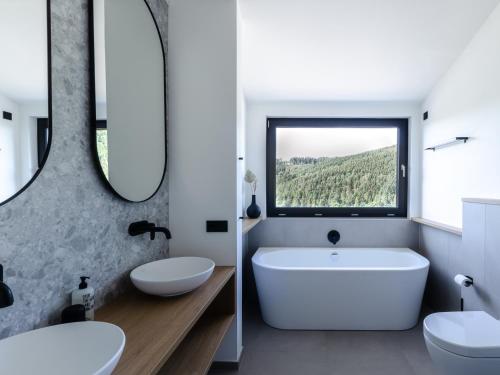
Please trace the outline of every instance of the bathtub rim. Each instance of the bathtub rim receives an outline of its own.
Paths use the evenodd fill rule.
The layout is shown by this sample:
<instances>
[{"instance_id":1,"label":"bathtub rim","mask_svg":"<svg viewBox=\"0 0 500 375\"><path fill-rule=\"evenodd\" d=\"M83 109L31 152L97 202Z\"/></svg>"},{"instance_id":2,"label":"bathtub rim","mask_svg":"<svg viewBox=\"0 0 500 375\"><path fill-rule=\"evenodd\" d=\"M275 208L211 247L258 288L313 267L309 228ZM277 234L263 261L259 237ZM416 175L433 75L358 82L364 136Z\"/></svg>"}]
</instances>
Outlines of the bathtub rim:
<instances>
[{"instance_id":1,"label":"bathtub rim","mask_svg":"<svg viewBox=\"0 0 500 375\"><path fill-rule=\"evenodd\" d=\"M378 247L374 248L368 247L345 247L341 248L317 247L276 247L268 246L266 247L259 247L252 257L252 264L266 269L281 271L333 271L337 272L358 271L383 272L395 272L399 271L404 272L413 271L428 270L430 266L430 261L425 257L410 248L398 247ZM318 267L280 266L270 265L258 260L257 260L267 248L268 252L288 249L293 250L305 249L303 250L328 250L332 251L341 250L381 250L386 249L393 250L398 249L408 251L417 256L419 263L411 266L383 267L336 267L332 266L324 267ZM273 250L269 251L269 249L280 249L278 250Z\"/></svg>"}]
</instances>

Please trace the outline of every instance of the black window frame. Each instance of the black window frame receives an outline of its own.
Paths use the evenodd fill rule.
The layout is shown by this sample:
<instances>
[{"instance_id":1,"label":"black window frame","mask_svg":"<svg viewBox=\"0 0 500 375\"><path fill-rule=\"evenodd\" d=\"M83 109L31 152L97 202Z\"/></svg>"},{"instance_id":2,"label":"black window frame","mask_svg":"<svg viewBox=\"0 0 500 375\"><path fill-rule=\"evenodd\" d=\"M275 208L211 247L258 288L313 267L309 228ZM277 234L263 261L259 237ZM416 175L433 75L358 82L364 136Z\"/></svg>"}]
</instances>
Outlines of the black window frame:
<instances>
[{"instance_id":1,"label":"black window frame","mask_svg":"<svg viewBox=\"0 0 500 375\"><path fill-rule=\"evenodd\" d=\"M267 217L369 217L398 218L407 217L408 197L408 119L404 118L299 118L267 117L267 126L266 167L266 183ZM305 128L307 127L316 128L383 128L394 127L398 129L397 160L397 207L342 207L338 208L328 207L276 207L276 128Z\"/></svg>"},{"instance_id":2,"label":"black window frame","mask_svg":"<svg viewBox=\"0 0 500 375\"><path fill-rule=\"evenodd\" d=\"M37 118L37 158L38 168L40 169L42 168L49 144L50 135L49 118Z\"/></svg>"}]
</instances>

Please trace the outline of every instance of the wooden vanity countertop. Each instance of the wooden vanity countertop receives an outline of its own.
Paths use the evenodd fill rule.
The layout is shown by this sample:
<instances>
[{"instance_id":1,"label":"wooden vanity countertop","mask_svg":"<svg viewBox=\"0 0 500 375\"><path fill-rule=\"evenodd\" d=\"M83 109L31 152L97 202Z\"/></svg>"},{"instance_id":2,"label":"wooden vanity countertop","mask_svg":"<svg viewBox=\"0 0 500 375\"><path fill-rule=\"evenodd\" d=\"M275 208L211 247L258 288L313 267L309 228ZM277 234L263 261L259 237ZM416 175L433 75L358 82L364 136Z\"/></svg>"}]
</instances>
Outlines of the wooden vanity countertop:
<instances>
[{"instance_id":1,"label":"wooden vanity countertop","mask_svg":"<svg viewBox=\"0 0 500 375\"><path fill-rule=\"evenodd\" d=\"M122 328L126 336L126 343L124 352L113 374L156 374L162 369L168 360L186 337L216 297L230 280L234 281L235 267L229 267L217 266L208 281L193 292L176 297L166 298L151 296L134 290L121 296L114 301L102 307L96 311L95 320L112 323ZM234 317L234 314L226 314L221 324L227 330ZM233 298L229 303L235 303ZM221 319L220 314L217 319Z\"/></svg>"}]
</instances>

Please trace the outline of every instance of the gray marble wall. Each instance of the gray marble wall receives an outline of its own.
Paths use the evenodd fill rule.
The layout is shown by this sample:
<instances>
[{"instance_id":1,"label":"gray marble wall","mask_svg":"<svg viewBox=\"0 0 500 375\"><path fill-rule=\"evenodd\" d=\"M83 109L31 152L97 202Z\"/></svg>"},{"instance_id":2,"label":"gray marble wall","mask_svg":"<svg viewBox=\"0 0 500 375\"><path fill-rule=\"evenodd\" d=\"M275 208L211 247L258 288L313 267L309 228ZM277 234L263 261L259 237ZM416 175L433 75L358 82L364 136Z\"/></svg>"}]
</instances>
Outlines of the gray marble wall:
<instances>
[{"instance_id":1,"label":"gray marble wall","mask_svg":"<svg viewBox=\"0 0 500 375\"><path fill-rule=\"evenodd\" d=\"M431 264L426 293L426 299L429 306L438 311L455 311L460 309L460 297L463 296L465 310L483 310L500 320L500 205L491 204L471 203L465 202L463 209L463 235L459 236L436 229L422 226L420 230L420 247L422 254L428 258ZM453 282L453 277L459 273L474 277L474 286L469 288L461 288Z\"/></svg>"},{"instance_id":2,"label":"gray marble wall","mask_svg":"<svg viewBox=\"0 0 500 375\"><path fill-rule=\"evenodd\" d=\"M56 321L62 308L70 303L70 292L78 285L78 276L84 274L91 277L91 285L95 287L97 306L129 286L128 272L137 265L167 256L168 244L162 235L152 242L148 236L130 237L127 233L128 223L145 218L163 226L168 226L168 179L166 178L156 196L144 203L128 203L113 196L103 185L99 179L92 160L88 111L89 103L87 0L52 0L52 27L53 142L48 160L39 177L23 194L0 208L0 262L4 265L6 282L13 290L15 302L12 307L0 310L0 339ZM147 0L159 24L166 50L167 32L167 3L163 0Z\"/></svg>"}]
</instances>

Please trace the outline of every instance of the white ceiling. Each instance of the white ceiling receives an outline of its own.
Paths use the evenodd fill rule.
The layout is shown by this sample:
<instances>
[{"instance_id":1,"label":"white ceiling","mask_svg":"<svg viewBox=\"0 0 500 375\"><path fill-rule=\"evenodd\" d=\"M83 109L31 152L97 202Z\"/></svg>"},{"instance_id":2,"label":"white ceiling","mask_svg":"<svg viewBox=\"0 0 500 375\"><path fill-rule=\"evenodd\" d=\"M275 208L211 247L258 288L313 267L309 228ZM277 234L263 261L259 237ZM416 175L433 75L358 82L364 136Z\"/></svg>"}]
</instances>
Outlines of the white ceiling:
<instances>
[{"instance_id":1,"label":"white ceiling","mask_svg":"<svg viewBox=\"0 0 500 375\"><path fill-rule=\"evenodd\" d=\"M243 80L246 96L251 99L271 100L421 100L452 64L497 5L499 0L276 0L241 0L241 9L243 20Z\"/></svg>"},{"instance_id":2,"label":"white ceiling","mask_svg":"<svg viewBox=\"0 0 500 375\"><path fill-rule=\"evenodd\" d=\"M17 102L42 100L47 98L48 94L47 45L47 23L46 0L0 0L0 92Z\"/></svg>"}]
</instances>

